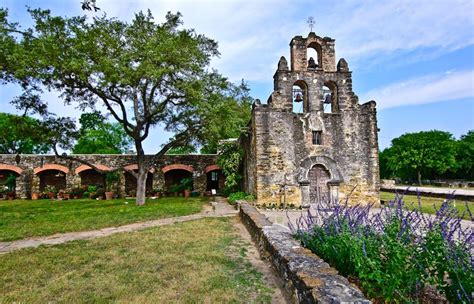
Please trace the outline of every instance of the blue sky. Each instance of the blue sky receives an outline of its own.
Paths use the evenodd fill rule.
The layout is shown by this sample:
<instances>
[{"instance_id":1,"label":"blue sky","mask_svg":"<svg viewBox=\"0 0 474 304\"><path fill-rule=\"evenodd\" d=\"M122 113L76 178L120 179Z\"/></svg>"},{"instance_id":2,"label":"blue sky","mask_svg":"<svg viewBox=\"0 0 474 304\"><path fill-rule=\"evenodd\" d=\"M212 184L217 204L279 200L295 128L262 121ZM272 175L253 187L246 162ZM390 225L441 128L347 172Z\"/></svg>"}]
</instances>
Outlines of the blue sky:
<instances>
[{"instance_id":1,"label":"blue sky","mask_svg":"<svg viewBox=\"0 0 474 304\"><path fill-rule=\"evenodd\" d=\"M336 56L347 60L353 73L353 87L361 103L373 99L377 101L380 149L389 146L392 139L404 133L435 129L448 131L457 137L474 128L474 4L473 0L349 1L294 1L208 0L204 1L176 0L159 1L155 0L96 0L99 7L109 15L124 20L132 18L135 11L150 9L157 20L162 21L167 11L180 11L183 15L184 27L191 28L219 42L220 57L212 60L212 66L234 81L246 80L250 86L254 97L266 101L272 90L273 77L279 57L283 55L289 59L289 42L294 35L306 36L310 30L305 21L311 15L317 20L314 30L319 36L328 36L336 39ZM25 6L47 8L55 14L71 16L85 13L80 8L80 0L0 0L1 6L9 9L11 20L15 20L25 27L31 24ZM63 105L56 92L44 94L52 110L59 114L79 116L80 111ZM170 136L157 127L145 144L146 153L154 153ZM18 88L11 86L0 87L0 103L2 111L15 112L8 103L11 98L19 94Z\"/></svg>"}]
</instances>

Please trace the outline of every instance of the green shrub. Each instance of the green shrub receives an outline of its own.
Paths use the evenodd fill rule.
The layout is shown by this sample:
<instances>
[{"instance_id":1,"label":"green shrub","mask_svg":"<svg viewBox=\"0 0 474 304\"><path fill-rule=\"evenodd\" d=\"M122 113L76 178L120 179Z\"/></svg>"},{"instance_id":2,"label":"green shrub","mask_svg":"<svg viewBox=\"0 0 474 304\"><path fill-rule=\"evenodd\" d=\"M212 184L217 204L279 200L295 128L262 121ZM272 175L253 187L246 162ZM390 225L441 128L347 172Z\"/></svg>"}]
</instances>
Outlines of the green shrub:
<instances>
[{"instance_id":1,"label":"green shrub","mask_svg":"<svg viewBox=\"0 0 474 304\"><path fill-rule=\"evenodd\" d=\"M428 285L434 288L453 303L470 303L474 287L474 271L472 267L472 234L470 227L462 228L458 223L462 217L452 205L447 201L441 206L435 217L421 213L419 209L409 210L399 197L395 202L391 202L377 212L369 213L371 207L351 206L340 204L328 205L332 212L316 214L317 220L310 214L296 222L297 228L291 227L305 246L337 269L341 275L358 279L360 285L368 297L380 302L400 303L426 301L425 297L433 294L423 289ZM306 228L303 223L308 223Z\"/></svg>"},{"instance_id":2,"label":"green shrub","mask_svg":"<svg viewBox=\"0 0 474 304\"><path fill-rule=\"evenodd\" d=\"M98 187L95 185L88 185L87 190L87 192L92 193L96 192Z\"/></svg>"},{"instance_id":3,"label":"green shrub","mask_svg":"<svg viewBox=\"0 0 474 304\"><path fill-rule=\"evenodd\" d=\"M233 192L235 193L231 193L228 197L228 202L231 204L235 204L237 200L244 200L251 201L255 200L255 197L251 194L250 194L243 192Z\"/></svg>"}]
</instances>

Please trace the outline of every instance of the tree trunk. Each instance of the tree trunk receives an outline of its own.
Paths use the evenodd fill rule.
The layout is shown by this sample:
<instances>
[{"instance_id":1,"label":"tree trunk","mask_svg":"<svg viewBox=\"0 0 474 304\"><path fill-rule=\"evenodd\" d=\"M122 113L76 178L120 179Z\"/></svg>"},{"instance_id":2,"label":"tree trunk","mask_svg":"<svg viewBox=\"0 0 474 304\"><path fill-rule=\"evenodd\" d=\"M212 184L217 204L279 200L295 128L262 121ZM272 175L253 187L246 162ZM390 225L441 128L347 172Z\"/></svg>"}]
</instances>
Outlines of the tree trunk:
<instances>
[{"instance_id":1,"label":"tree trunk","mask_svg":"<svg viewBox=\"0 0 474 304\"><path fill-rule=\"evenodd\" d=\"M419 168L417 171L418 183L418 185L422 186L420 185L422 185L421 176L421 172Z\"/></svg>"},{"instance_id":2,"label":"tree trunk","mask_svg":"<svg viewBox=\"0 0 474 304\"><path fill-rule=\"evenodd\" d=\"M146 194L146 185L147 173L146 168L141 169L145 172L141 172L140 168L139 167L139 171L137 181L136 203L136 205L140 206L145 204Z\"/></svg>"},{"instance_id":3,"label":"tree trunk","mask_svg":"<svg viewBox=\"0 0 474 304\"><path fill-rule=\"evenodd\" d=\"M137 152L137 156L138 174L136 178L137 180L136 204L140 206L145 204L146 194L146 182L148 170L148 168L146 168L144 151L142 147L141 142L136 141L135 144Z\"/></svg>"}]
</instances>

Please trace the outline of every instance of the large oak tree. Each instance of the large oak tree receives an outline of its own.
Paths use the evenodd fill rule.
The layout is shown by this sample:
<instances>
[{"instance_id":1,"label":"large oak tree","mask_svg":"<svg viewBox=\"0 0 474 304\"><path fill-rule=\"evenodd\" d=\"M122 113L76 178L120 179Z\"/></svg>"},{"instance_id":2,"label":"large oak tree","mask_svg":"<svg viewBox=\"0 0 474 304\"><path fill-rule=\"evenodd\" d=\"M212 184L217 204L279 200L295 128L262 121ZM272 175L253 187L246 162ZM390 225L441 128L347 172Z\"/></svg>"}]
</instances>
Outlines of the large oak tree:
<instances>
[{"instance_id":1,"label":"large oak tree","mask_svg":"<svg viewBox=\"0 0 474 304\"><path fill-rule=\"evenodd\" d=\"M34 22L34 28L22 29L17 25L8 21L6 10L0 10L0 79L6 82L16 82L26 90L38 90L42 88L59 91L67 104L74 104L81 108L104 108L121 126L134 143L138 168L137 172L131 172L137 179L137 204L145 204L145 184L148 170L170 148L187 145L192 141L203 141L206 122L210 117L203 114L216 99L211 88L229 83L214 71L208 71L209 60L218 54L216 42L191 30L181 28L180 14L167 13L164 23L156 23L151 13L137 13L130 23L103 16L89 20L85 17L75 17L71 18L52 16L49 10L29 10ZM53 150L57 153L57 147L70 150L73 128L70 119L49 116L50 135L54 140ZM175 134L152 158L145 158L143 142L149 135L152 127L158 125Z\"/></svg>"}]
</instances>

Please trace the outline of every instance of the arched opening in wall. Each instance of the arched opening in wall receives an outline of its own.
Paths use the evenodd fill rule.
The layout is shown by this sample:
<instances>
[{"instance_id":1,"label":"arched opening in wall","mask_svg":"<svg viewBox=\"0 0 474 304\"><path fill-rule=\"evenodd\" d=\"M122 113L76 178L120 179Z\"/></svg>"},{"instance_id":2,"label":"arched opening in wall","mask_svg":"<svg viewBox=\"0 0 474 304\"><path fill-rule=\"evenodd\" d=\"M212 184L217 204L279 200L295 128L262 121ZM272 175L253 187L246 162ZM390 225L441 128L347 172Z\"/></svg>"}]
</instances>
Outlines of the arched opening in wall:
<instances>
[{"instance_id":1,"label":"arched opening in wall","mask_svg":"<svg viewBox=\"0 0 474 304\"><path fill-rule=\"evenodd\" d=\"M329 203L330 195L328 182L330 179L330 174L328 170L323 166L318 164L312 167L309 171L308 176L310 183L310 203L314 204Z\"/></svg>"},{"instance_id":2,"label":"arched opening in wall","mask_svg":"<svg viewBox=\"0 0 474 304\"><path fill-rule=\"evenodd\" d=\"M125 192L127 196L131 196L134 197L136 196L137 188L137 179L130 172L126 172L124 173L125 179ZM153 188L153 173L149 172L148 172L146 182L145 189L147 196L152 194ZM135 172L138 170L134 170Z\"/></svg>"},{"instance_id":3,"label":"arched opening in wall","mask_svg":"<svg viewBox=\"0 0 474 304\"><path fill-rule=\"evenodd\" d=\"M322 49L320 45L316 42L311 42L307 47L307 60L308 66L307 64L308 69L313 69L322 68L322 59L321 55L322 53Z\"/></svg>"},{"instance_id":4,"label":"arched opening in wall","mask_svg":"<svg viewBox=\"0 0 474 304\"><path fill-rule=\"evenodd\" d=\"M223 189L225 180L222 170L213 170L206 173L207 178L206 191L210 191L214 190L217 192Z\"/></svg>"},{"instance_id":5,"label":"arched opening in wall","mask_svg":"<svg viewBox=\"0 0 474 304\"><path fill-rule=\"evenodd\" d=\"M100 173L92 169L88 169L83 171L79 173L81 180L81 186L83 187L87 187L93 185L99 187L97 188L102 188L105 190L106 185L105 174Z\"/></svg>"},{"instance_id":6,"label":"arched opening in wall","mask_svg":"<svg viewBox=\"0 0 474 304\"><path fill-rule=\"evenodd\" d=\"M322 89L323 94L322 95L322 99L323 109L324 113L335 113L339 112L337 85L334 82L330 81L325 83Z\"/></svg>"},{"instance_id":7,"label":"arched opening in wall","mask_svg":"<svg viewBox=\"0 0 474 304\"><path fill-rule=\"evenodd\" d=\"M17 172L10 170L0 170L0 184L1 190L5 189L5 193L0 191L0 198L7 197L15 198L16 194L16 181L19 175Z\"/></svg>"},{"instance_id":8,"label":"arched opening in wall","mask_svg":"<svg viewBox=\"0 0 474 304\"><path fill-rule=\"evenodd\" d=\"M39 186L39 191L42 192L49 189L53 189L50 187L53 187L57 191L66 189L66 173L63 172L58 170L51 169L49 170L45 170L38 173L40 181Z\"/></svg>"},{"instance_id":9,"label":"arched opening in wall","mask_svg":"<svg viewBox=\"0 0 474 304\"><path fill-rule=\"evenodd\" d=\"M302 80L298 80L293 84L292 89L292 105L293 113L304 113L308 111L308 88L307 84L303 81Z\"/></svg>"},{"instance_id":10,"label":"arched opening in wall","mask_svg":"<svg viewBox=\"0 0 474 304\"><path fill-rule=\"evenodd\" d=\"M164 173L165 185L165 189L168 194L173 195L177 194L180 195L184 195L184 189L181 189L183 188L178 185L181 185L184 179L188 179L189 177L192 181L192 172L186 171L188 170L178 169L174 169L168 171ZM193 186L191 182L191 187L193 190Z\"/></svg>"}]
</instances>

